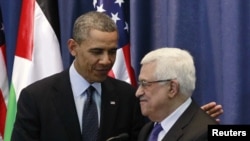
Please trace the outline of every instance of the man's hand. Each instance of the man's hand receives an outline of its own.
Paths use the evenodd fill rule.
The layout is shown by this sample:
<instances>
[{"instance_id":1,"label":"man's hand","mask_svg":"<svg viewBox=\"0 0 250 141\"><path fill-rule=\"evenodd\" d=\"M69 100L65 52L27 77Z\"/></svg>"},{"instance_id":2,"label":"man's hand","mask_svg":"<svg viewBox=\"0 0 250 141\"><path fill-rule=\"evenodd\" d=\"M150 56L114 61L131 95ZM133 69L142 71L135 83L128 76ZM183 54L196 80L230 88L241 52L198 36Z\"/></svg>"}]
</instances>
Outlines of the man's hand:
<instances>
[{"instance_id":1,"label":"man's hand","mask_svg":"<svg viewBox=\"0 0 250 141\"><path fill-rule=\"evenodd\" d=\"M220 122L220 119L218 118L223 112L222 105L217 105L216 102L211 102L207 104L206 104L201 107L201 109L205 111L207 114L216 119L217 122Z\"/></svg>"}]
</instances>

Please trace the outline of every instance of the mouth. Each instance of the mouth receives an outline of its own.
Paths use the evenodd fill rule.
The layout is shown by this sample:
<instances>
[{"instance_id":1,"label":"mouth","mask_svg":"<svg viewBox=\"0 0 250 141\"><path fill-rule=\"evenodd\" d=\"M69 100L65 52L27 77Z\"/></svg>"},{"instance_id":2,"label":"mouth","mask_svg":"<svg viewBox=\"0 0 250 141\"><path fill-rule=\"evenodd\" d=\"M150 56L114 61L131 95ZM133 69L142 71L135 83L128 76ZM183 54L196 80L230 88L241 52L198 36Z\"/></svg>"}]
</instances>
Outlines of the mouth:
<instances>
[{"instance_id":1,"label":"mouth","mask_svg":"<svg viewBox=\"0 0 250 141\"><path fill-rule=\"evenodd\" d=\"M106 74L112 69L96 69L97 72L101 74Z\"/></svg>"},{"instance_id":2,"label":"mouth","mask_svg":"<svg viewBox=\"0 0 250 141\"><path fill-rule=\"evenodd\" d=\"M144 98L142 96L139 100L140 103L144 103L148 101Z\"/></svg>"}]
</instances>

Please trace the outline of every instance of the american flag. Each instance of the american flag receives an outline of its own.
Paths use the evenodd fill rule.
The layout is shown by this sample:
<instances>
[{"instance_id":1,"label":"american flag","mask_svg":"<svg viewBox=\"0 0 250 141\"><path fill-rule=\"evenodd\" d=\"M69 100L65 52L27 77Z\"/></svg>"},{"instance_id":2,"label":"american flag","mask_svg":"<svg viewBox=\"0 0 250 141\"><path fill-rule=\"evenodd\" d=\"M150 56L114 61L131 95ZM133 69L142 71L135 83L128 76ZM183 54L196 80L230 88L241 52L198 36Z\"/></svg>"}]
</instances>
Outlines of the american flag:
<instances>
[{"instance_id":1,"label":"american flag","mask_svg":"<svg viewBox=\"0 0 250 141\"><path fill-rule=\"evenodd\" d=\"M0 11L0 69L1 67L0 74L0 141L3 139L5 123L7 109L7 105L8 93L8 81L6 67L6 52L5 43L4 30L3 32L4 28L2 21L2 16Z\"/></svg>"},{"instance_id":2,"label":"american flag","mask_svg":"<svg viewBox=\"0 0 250 141\"><path fill-rule=\"evenodd\" d=\"M115 64L114 65L112 71L110 71L109 76L125 81L129 83L134 86L136 86L135 75L134 71L131 65L130 45L129 38L129 30L128 21L125 19L130 15L125 15L129 13L128 10L130 9L125 9L126 4L124 0L93 0L93 5L97 12L104 12L110 16L116 24L118 26L119 34L119 39L117 55Z\"/></svg>"}]
</instances>

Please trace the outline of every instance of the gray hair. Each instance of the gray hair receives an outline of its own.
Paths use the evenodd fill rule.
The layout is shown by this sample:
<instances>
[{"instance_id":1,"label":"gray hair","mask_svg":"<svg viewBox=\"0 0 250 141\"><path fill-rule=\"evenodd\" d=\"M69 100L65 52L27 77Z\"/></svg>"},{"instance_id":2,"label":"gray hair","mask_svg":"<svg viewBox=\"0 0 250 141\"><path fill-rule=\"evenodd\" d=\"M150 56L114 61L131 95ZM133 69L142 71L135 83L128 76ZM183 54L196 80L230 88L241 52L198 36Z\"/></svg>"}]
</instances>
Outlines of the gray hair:
<instances>
[{"instance_id":1,"label":"gray hair","mask_svg":"<svg viewBox=\"0 0 250 141\"><path fill-rule=\"evenodd\" d=\"M109 32L117 31L118 32L117 26L116 24L107 14L98 12L96 11L93 11L86 13L77 18L74 24L73 31L73 38L76 42L80 43L85 40L89 37L89 33L91 29L95 29L100 31Z\"/></svg>"},{"instance_id":2,"label":"gray hair","mask_svg":"<svg viewBox=\"0 0 250 141\"><path fill-rule=\"evenodd\" d=\"M188 51L177 48L168 47L164 47L164 48L157 49L148 53L144 57L141 61L142 65L146 63L155 62L156 64L155 73L154 71L154 76L157 80L170 79L175 79L179 82L180 86L180 91L181 93L186 95L187 96L191 96L195 88L196 77L195 74L195 68L193 58L189 52Z\"/></svg>"}]
</instances>

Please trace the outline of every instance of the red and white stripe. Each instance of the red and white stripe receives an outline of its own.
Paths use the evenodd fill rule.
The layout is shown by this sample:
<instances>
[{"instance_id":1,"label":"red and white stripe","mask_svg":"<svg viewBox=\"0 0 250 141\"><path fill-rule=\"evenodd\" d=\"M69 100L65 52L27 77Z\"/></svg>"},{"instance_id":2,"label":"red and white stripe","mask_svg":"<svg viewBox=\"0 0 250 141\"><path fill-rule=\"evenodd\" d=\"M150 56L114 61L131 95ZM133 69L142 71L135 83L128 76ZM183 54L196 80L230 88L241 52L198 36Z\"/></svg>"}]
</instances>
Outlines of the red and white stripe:
<instances>
[{"instance_id":1,"label":"red and white stripe","mask_svg":"<svg viewBox=\"0 0 250 141\"><path fill-rule=\"evenodd\" d=\"M2 137L3 139L4 133L5 121L6 117L7 107L7 103L9 91L8 81L6 65L5 56L5 45L1 45L0 48L0 69L1 67L0 76L0 141Z\"/></svg>"}]
</instances>

